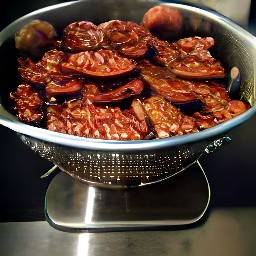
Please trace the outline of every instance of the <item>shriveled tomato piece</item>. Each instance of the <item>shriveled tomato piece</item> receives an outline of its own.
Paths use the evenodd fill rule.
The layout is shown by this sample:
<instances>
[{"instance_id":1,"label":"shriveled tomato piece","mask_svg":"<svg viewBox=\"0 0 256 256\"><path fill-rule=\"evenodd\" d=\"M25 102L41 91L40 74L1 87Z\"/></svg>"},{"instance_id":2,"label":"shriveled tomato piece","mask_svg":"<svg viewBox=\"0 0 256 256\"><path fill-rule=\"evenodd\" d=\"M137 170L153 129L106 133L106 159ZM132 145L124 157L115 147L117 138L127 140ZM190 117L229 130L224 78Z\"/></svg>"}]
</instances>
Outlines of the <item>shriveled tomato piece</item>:
<instances>
[{"instance_id":1,"label":"shriveled tomato piece","mask_svg":"<svg viewBox=\"0 0 256 256\"><path fill-rule=\"evenodd\" d=\"M49 22L42 20L33 20L21 28L15 35L15 46L20 52L23 56L26 56L34 59L38 59L41 58L45 51L54 47L56 38L56 33L55 29Z\"/></svg>"},{"instance_id":2,"label":"shriveled tomato piece","mask_svg":"<svg viewBox=\"0 0 256 256\"><path fill-rule=\"evenodd\" d=\"M239 115L244 112L250 108L250 105L247 103L243 102L239 100L231 100L228 105L228 111L231 113L232 117L238 116Z\"/></svg>"},{"instance_id":3,"label":"shriveled tomato piece","mask_svg":"<svg viewBox=\"0 0 256 256\"><path fill-rule=\"evenodd\" d=\"M215 117L216 123L220 123L228 120L241 114L246 111L249 107L249 104L243 102L238 100L231 100L228 104L221 109L213 111L213 116Z\"/></svg>"},{"instance_id":4,"label":"shriveled tomato piece","mask_svg":"<svg viewBox=\"0 0 256 256\"><path fill-rule=\"evenodd\" d=\"M159 40L158 38L154 37L149 44L154 49L156 53L154 58L155 58L156 61L162 65L167 66L172 62L177 59L180 53L178 49L177 49L175 45L171 44L166 41Z\"/></svg>"},{"instance_id":5,"label":"shriveled tomato piece","mask_svg":"<svg viewBox=\"0 0 256 256\"><path fill-rule=\"evenodd\" d=\"M47 73L46 69L42 65L38 65L35 63L29 58L19 58L18 61L19 65L18 70L21 77L25 82L36 84L42 86L44 86L44 82L47 77Z\"/></svg>"},{"instance_id":6,"label":"shriveled tomato piece","mask_svg":"<svg viewBox=\"0 0 256 256\"><path fill-rule=\"evenodd\" d=\"M230 100L227 90L223 87L209 83L211 84L207 84L203 82L194 82L193 85L193 90L196 94L198 98L202 100L205 104L205 108L204 111L207 112L211 112L218 111L221 109L225 108Z\"/></svg>"},{"instance_id":7,"label":"shriveled tomato piece","mask_svg":"<svg viewBox=\"0 0 256 256\"><path fill-rule=\"evenodd\" d=\"M221 78L225 77L225 70L220 61L218 61L214 58L208 50L210 47L214 45L214 39L211 37L193 37L185 38L181 39L176 42L171 44L166 41L159 40L159 39L154 37L149 44L152 46L156 53L154 59L160 64L167 67L171 71L178 77L189 79L204 79Z\"/></svg>"},{"instance_id":8,"label":"shriveled tomato piece","mask_svg":"<svg viewBox=\"0 0 256 256\"><path fill-rule=\"evenodd\" d=\"M195 50L203 49L206 50L213 46L215 43L215 42L214 38L210 37L203 37L194 36L196 37L192 37L184 38L179 40L174 43L173 44L177 46L177 48L184 50L186 52L191 52Z\"/></svg>"},{"instance_id":9,"label":"shriveled tomato piece","mask_svg":"<svg viewBox=\"0 0 256 256\"><path fill-rule=\"evenodd\" d=\"M148 114L147 114L142 102L139 98L135 98L132 102L129 110L140 122L141 127L143 127L144 124L144 130L147 131L148 131L148 134L143 138L146 140L151 139L155 137L155 131L154 127L149 118Z\"/></svg>"},{"instance_id":10,"label":"shriveled tomato piece","mask_svg":"<svg viewBox=\"0 0 256 256\"><path fill-rule=\"evenodd\" d=\"M197 69L199 70L192 69L185 66L180 65L179 67L171 68L170 69L176 76L187 79L207 79L220 78L224 78L225 76L222 70L219 70L218 65L215 66L217 66L215 71L210 68L209 65L197 65L201 67Z\"/></svg>"},{"instance_id":11,"label":"shriveled tomato piece","mask_svg":"<svg viewBox=\"0 0 256 256\"><path fill-rule=\"evenodd\" d=\"M148 49L148 43L151 39L151 35L146 28L136 23L128 21L113 20L99 25L99 28L102 29L108 43L117 51L122 55L126 57L131 58L137 59L143 57L146 53Z\"/></svg>"},{"instance_id":12,"label":"shriveled tomato piece","mask_svg":"<svg viewBox=\"0 0 256 256\"><path fill-rule=\"evenodd\" d=\"M172 102L183 102L192 101L196 99L196 95L192 90L191 85L189 81L184 81L180 80L175 77L167 70L163 67L159 67L149 64L141 65L141 74L143 79L149 84L150 88L167 99Z\"/></svg>"},{"instance_id":13,"label":"shriveled tomato piece","mask_svg":"<svg viewBox=\"0 0 256 256\"><path fill-rule=\"evenodd\" d=\"M134 80L120 87L110 91L96 95L90 95L86 96L90 101L95 102L113 102L118 101L131 97L131 96L140 94L144 87L144 83L140 80L138 79L134 79Z\"/></svg>"},{"instance_id":14,"label":"shriveled tomato piece","mask_svg":"<svg viewBox=\"0 0 256 256\"><path fill-rule=\"evenodd\" d=\"M103 39L103 34L101 30L98 30L97 26L91 22L87 21L82 21L78 22L74 22L70 24L64 29L63 34L61 45L61 48L66 51L77 52L96 49L102 41Z\"/></svg>"},{"instance_id":15,"label":"shriveled tomato piece","mask_svg":"<svg viewBox=\"0 0 256 256\"><path fill-rule=\"evenodd\" d=\"M33 62L30 58L19 58L18 60L19 66L18 70L23 80L29 83L39 85L43 87L45 86L45 83L50 76L60 76L64 78L66 77L60 72L59 68L59 64L65 57L66 56L64 52L54 49L46 52L43 56L41 60L37 62Z\"/></svg>"},{"instance_id":16,"label":"shriveled tomato piece","mask_svg":"<svg viewBox=\"0 0 256 256\"><path fill-rule=\"evenodd\" d=\"M84 137L114 140L136 140L143 139L147 135L148 131L147 126L146 126L127 110L123 111L117 107L99 107L91 103L85 104L81 101L77 101L72 104L67 104L67 106L62 105L49 106L47 109L47 128L52 131L70 134Z\"/></svg>"},{"instance_id":17,"label":"shriveled tomato piece","mask_svg":"<svg viewBox=\"0 0 256 256\"><path fill-rule=\"evenodd\" d=\"M41 65L46 69L48 73L59 73L59 63L65 59L66 55L64 52L53 49L54 50L50 50L45 53L42 58L37 64L37 65Z\"/></svg>"},{"instance_id":18,"label":"shriveled tomato piece","mask_svg":"<svg viewBox=\"0 0 256 256\"><path fill-rule=\"evenodd\" d=\"M210 37L200 38L202 37L192 37L188 38L181 39L173 44L180 52L179 56L172 62L171 62L166 65L176 76L188 79L202 79L221 78L225 77L225 70L220 61L218 61L214 58L213 58L211 54L208 50L210 47L214 45L214 39Z\"/></svg>"},{"instance_id":19,"label":"shriveled tomato piece","mask_svg":"<svg viewBox=\"0 0 256 256\"><path fill-rule=\"evenodd\" d=\"M203 55L199 53L197 54L199 55L191 55L184 58L179 58L172 62L168 67L176 76L188 79L205 79L220 78L224 78L225 76L225 70L219 61L218 61L213 58L202 59L200 55Z\"/></svg>"},{"instance_id":20,"label":"shriveled tomato piece","mask_svg":"<svg viewBox=\"0 0 256 256\"><path fill-rule=\"evenodd\" d=\"M198 131L195 122L194 118L185 115L177 108L171 104L162 97L158 95L154 95L149 98L145 100L143 104L148 116L153 124L155 129L157 138L164 138L172 136L180 135Z\"/></svg>"},{"instance_id":21,"label":"shriveled tomato piece","mask_svg":"<svg viewBox=\"0 0 256 256\"><path fill-rule=\"evenodd\" d=\"M200 130L205 129L211 127L228 120L235 117L236 116L241 114L250 108L249 104L246 103L238 100L230 100L230 101L223 105L219 105L218 108L213 109L212 112L209 113L205 115L197 112L193 115Z\"/></svg>"},{"instance_id":22,"label":"shriveled tomato piece","mask_svg":"<svg viewBox=\"0 0 256 256\"><path fill-rule=\"evenodd\" d=\"M120 54L127 57L128 58L136 59L143 58L147 52L148 50L148 46L146 42L144 41L140 42L137 42L129 45L125 45L121 46L117 49Z\"/></svg>"},{"instance_id":23,"label":"shriveled tomato piece","mask_svg":"<svg viewBox=\"0 0 256 256\"><path fill-rule=\"evenodd\" d=\"M67 94L74 93L80 91L83 87L83 82L78 80L70 80L70 79L65 81L61 80L61 82L57 80L55 76L53 79L46 84L46 93L49 95Z\"/></svg>"},{"instance_id":24,"label":"shriveled tomato piece","mask_svg":"<svg viewBox=\"0 0 256 256\"><path fill-rule=\"evenodd\" d=\"M136 68L136 62L132 60L122 57L116 52L109 50L102 49L98 51L87 51L74 54L70 55L67 61L60 63L60 66L63 72L74 74L82 74L86 76L89 76L105 78L120 76L124 75L132 71Z\"/></svg>"},{"instance_id":25,"label":"shriveled tomato piece","mask_svg":"<svg viewBox=\"0 0 256 256\"><path fill-rule=\"evenodd\" d=\"M44 116L43 110L42 109L43 101L38 92L34 90L33 89L30 85L26 83L23 83L18 86L16 91L15 92L11 94L11 98L15 101L16 109L18 113L18 117L21 121L35 125L39 125L42 120Z\"/></svg>"}]
</instances>

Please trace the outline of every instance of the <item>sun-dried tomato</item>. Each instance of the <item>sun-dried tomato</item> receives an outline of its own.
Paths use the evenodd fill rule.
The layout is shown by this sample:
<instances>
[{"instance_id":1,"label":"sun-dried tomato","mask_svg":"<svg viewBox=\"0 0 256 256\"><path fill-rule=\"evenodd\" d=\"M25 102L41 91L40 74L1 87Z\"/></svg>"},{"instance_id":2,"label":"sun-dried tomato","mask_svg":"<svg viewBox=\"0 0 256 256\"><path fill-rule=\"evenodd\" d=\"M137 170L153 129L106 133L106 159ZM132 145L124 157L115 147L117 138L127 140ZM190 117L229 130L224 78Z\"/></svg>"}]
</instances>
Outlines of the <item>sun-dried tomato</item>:
<instances>
[{"instance_id":1,"label":"sun-dried tomato","mask_svg":"<svg viewBox=\"0 0 256 256\"><path fill-rule=\"evenodd\" d=\"M52 95L67 94L75 93L82 90L83 88L83 81L79 80L71 79L66 80L64 79L60 79L60 81L54 77L53 76L52 80L46 83L46 92L48 95Z\"/></svg>"},{"instance_id":2,"label":"sun-dried tomato","mask_svg":"<svg viewBox=\"0 0 256 256\"><path fill-rule=\"evenodd\" d=\"M15 101L16 108L18 112L19 121L20 120L24 122L38 126L39 126L44 116L43 110L42 109L43 101L38 92L32 89L31 86L25 83L21 83L17 88L16 92L11 94L11 98Z\"/></svg>"},{"instance_id":3,"label":"sun-dried tomato","mask_svg":"<svg viewBox=\"0 0 256 256\"><path fill-rule=\"evenodd\" d=\"M114 51L102 49L98 51L87 51L74 54L71 54L67 60L67 61L60 63L60 66L63 72L71 74L82 74L86 76L95 77L107 78L111 77L115 77L125 75L135 70L136 66L136 62L130 59L122 57Z\"/></svg>"},{"instance_id":4,"label":"sun-dried tomato","mask_svg":"<svg viewBox=\"0 0 256 256\"><path fill-rule=\"evenodd\" d=\"M100 93L96 95L86 95L86 98L93 102L116 102L130 97L134 95L139 95L142 91L144 87L144 83L140 80L139 79L135 79L130 82L124 85L113 90L108 91L103 93Z\"/></svg>"},{"instance_id":5,"label":"sun-dried tomato","mask_svg":"<svg viewBox=\"0 0 256 256\"><path fill-rule=\"evenodd\" d=\"M211 37L207 37L203 38L199 37L192 37L181 39L174 43L174 44L180 52L179 56L172 62L168 63L167 66L176 76L188 79L204 79L221 78L225 77L225 70L221 62L212 57L208 49L214 45L214 39Z\"/></svg>"},{"instance_id":6,"label":"sun-dried tomato","mask_svg":"<svg viewBox=\"0 0 256 256\"><path fill-rule=\"evenodd\" d=\"M189 133L198 131L196 125L194 118L185 115L177 108L171 104L166 100L162 97L158 95L154 95L149 98L145 100L143 104L148 115L155 128L157 138L164 138L172 136L181 135Z\"/></svg>"},{"instance_id":7,"label":"sun-dried tomato","mask_svg":"<svg viewBox=\"0 0 256 256\"><path fill-rule=\"evenodd\" d=\"M114 140L136 140L143 139L148 132L147 127L145 127L144 123L138 120L127 110L123 111L117 107L102 107L96 106L90 103L87 105L80 101L64 106L57 105L55 106L49 106L47 109L47 128L52 131L86 137L90 138L94 138Z\"/></svg>"},{"instance_id":8,"label":"sun-dried tomato","mask_svg":"<svg viewBox=\"0 0 256 256\"><path fill-rule=\"evenodd\" d=\"M196 132L213 126L236 116L246 111L251 106L239 100L232 100L225 86L225 79L211 79L225 77L225 70L221 63L212 56L209 50L215 43L213 37L200 37L196 36L180 39L174 42L162 40L151 34L155 27L165 28L168 23L174 25L166 33L180 32L182 21L181 13L177 13L175 9L170 9L166 7L158 7L150 10L144 18L144 26L133 22L116 20L103 23L97 26L91 22L83 21L74 22L66 26L62 35L55 44L55 48L48 49L37 62L29 58L18 58L19 70L22 82L11 96L14 101L19 119L24 122L44 127L46 120L46 128L53 131L85 137L116 140L133 140L157 138L162 138ZM165 19L166 24L160 24ZM222 80L222 85L217 82Z\"/></svg>"},{"instance_id":9,"label":"sun-dried tomato","mask_svg":"<svg viewBox=\"0 0 256 256\"><path fill-rule=\"evenodd\" d=\"M126 57L136 59L144 57L148 49L148 44L152 37L148 30L142 26L136 23L127 21L113 20L114 21L107 22L100 25L99 24L99 28L103 31L107 41L112 47L122 55Z\"/></svg>"},{"instance_id":10,"label":"sun-dried tomato","mask_svg":"<svg viewBox=\"0 0 256 256\"><path fill-rule=\"evenodd\" d=\"M82 21L78 22L74 22L70 24L64 29L62 39L62 40L60 48L66 51L77 52L91 50L95 50L100 44L103 40L103 35L101 30L98 30L97 26L91 22L87 21Z\"/></svg>"}]
</instances>

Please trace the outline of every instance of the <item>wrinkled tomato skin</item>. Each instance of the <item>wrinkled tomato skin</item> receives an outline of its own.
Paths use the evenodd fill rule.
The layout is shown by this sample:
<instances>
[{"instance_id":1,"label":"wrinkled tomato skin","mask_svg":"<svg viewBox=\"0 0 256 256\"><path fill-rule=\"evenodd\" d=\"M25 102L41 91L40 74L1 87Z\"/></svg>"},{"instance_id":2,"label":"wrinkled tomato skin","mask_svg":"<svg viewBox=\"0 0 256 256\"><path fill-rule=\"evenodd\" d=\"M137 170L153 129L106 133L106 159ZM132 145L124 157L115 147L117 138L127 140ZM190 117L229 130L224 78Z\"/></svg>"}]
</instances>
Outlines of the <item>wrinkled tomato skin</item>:
<instances>
[{"instance_id":1,"label":"wrinkled tomato skin","mask_svg":"<svg viewBox=\"0 0 256 256\"><path fill-rule=\"evenodd\" d=\"M176 60L168 65L168 69L178 77L186 79L202 80L218 78L224 78L226 75L225 70L222 66L220 62L213 59L205 60L201 61L203 60L199 57L197 56L187 56L187 57L182 59L182 58Z\"/></svg>"},{"instance_id":2,"label":"wrinkled tomato skin","mask_svg":"<svg viewBox=\"0 0 256 256\"><path fill-rule=\"evenodd\" d=\"M195 121L193 117L186 116L177 108L171 104L166 100L162 97L158 95L153 95L146 99L143 104L148 115L155 128L157 138L163 138L185 134L198 131L196 125Z\"/></svg>"},{"instance_id":3,"label":"wrinkled tomato skin","mask_svg":"<svg viewBox=\"0 0 256 256\"><path fill-rule=\"evenodd\" d=\"M135 43L137 44L126 45L118 48L117 51L122 55L128 58L135 59L143 59L145 56L149 48L146 42L144 40L143 42Z\"/></svg>"},{"instance_id":4,"label":"wrinkled tomato skin","mask_svg":"<svg viewBox=\"0 0 256 256\"><path fill-rule=\"evenodd\" d=\"M80 100L64 107L59 105L53 106L49 106L47 109L47 128L52 131L90 138L94 138L112 140L139 140L144 138L148 132L148 131L143 122L140 122L127 110L122 111L119 107L100 107L90 103L85 105Z\"/></svg>"},{"instance_id":5,"label":"wrinkled tomato skin","mask_svg":"<svg viewBox=\"0 0 256 256\"><path fill-rule=\"evenodd\" d=\"M207 50L215 44L215 40L211 37L206 37L202 38L197 36L193 37L191 37L180 39L174 43L174 45L186 52L190 52L196 50L196 49L203 50Z\"/></svg>"},{"instance_id":6,"label":"wrinkled tomato skin","mask_svg":"<svg viewBox=\"0 0 256 256\"><path fill-rule=\"evenodd\" d=\"M11 98L15 101L17 112L18 110L18 117L22 122L29 123L36 126L39 126L44 116L43 110L42 109L43 101L38 92L32 89L32 88L29 84L23 83L18 86L16 92L11 94Z\"/></svg>"},{"instance_id":7,"label":"wrinkled tomato skin","mask_svg":"<svg viewBox=\"0 0 256 256\"><path fill-rule=\"evenodd\" d=\"M165 68L161 67L157 67L153 65L149 64L142 64L140 73L144 81L149 85L151 89L161 95L167 99L171 102L187 102L195 100L196 98L195 94L191 90L189 87L191 84L187 82L179 80L172 76L172 74L168 74L168 72Z\"/></svg>"},{"instance_id":8,"label":"wrinkled tomato skin","mask_svg":"<svg viewBox=\"0 0 256 256\"><path fill-rule=\"evenodd\" d=\"M172 44L179 52L178 57L172 61L166 64L169 70L179 77L186 79L196 79L200 80L204 79L223 78L226 76L225 70L221 63L214 58L213 58L208 49L213 46L215 42L212 37L190 37L188 38L183 38Z\"/></svg>"},{"instance_id":9,"label":"wrinkled tomato skin","mask_svg":"<svg viewBox=\"0 0 256 256\"><path fill-rule=\"evenodd\" d=\"M74 93L82 90L83 86L83 83L80 81L79 81L72 80L65 82L61 84L56 83L55 81L50 81L52 82L47 83L46 88L46 92L49 96L50 95L67 94Z\"/></svg>"},{"instance_id":10,"label":"wrinkled tomato skin","mask_svg":"<svg viewBox=\"0 0 256 256\"><path fill-rule=\"evenodd\" d=\"M91 95L87 96L88 99L93 102L113 102L122 100L130 97L134 95L137 95L141 93L144 87L144 83L140 80L138 79L134 79L134 80L122 86L108 92L103 93L96 95Z\"/></svg>"},{"instance_id":11,"label":"wrinkled tomato skin","mask_svg":"<svg viewBox=\"0 0 256 256\"><path fill-rule=\"evenodd\" d=\"M46 87L45 86L45 83L51 75L52 76L57 76L60 78L65 79L64 75L60 73L59 66L60 62L64 59L66 55L63 52L55 50L49 50L43 55L41 60L35 63L29 58L19 58L18 61L19 65L18 70L23 80L31 84L33 84L42 88Z\"/></svg>"},{"instance_id":12,"label":"wrinkled tomato skin","mask_svg":"<svg viewBox=\"0 0 256 256\"><path fill-rule=\"evenodd\" d=\"M62 72L70 74L81 74L85 76L93 77L106 78L112 78L125 75L135 70L137 63L133 60L125 58L110 50L102 49L98 51L90 51L82 52L75 54L71 54L67 61L60 63L60 67Z\"/></svg>"},{"instance_id":13,"label":"wrinkled tomato skin","mask_svg":"<svg viewBox=\"0 0 256 256\"><path fill-rule=\"evenodd\" d=\"M227 108L230 113L231 113L232 117L234 117L239 115L244 112L250 108L250 105L247 103L243 102L239 100L231 100L228 105L228 108Z\"/></svg>"},{"instance_id":14,"label":"wrinkled tomato skin","mask_svg":"<svg viewBox=\"0 0 256 256\"><path fill-rule=\"evenodd\" d=\"M60 47L65 51L75 52L79 52L89 50L94 50L98 48L100 44L103 40L103 35L101 30L98 30L97 26L91 22L85 21L81 21L79 22L75 22L70 24L64 29L63 34L62 41Z\"/></svg>"},{"instance_id":15,"label":"wrinkled tomato skin","mask_svg":"<svg viewBox=\"0 0 256 256\"><path fill-rule=\"evenodd\" d=\"M132 22L121 21L117 20L112 20L114 21L107 22L100 25L99 26L103 31L107 41L117 52L123 56L128 58L139 59L144 57L148 49L148 43L151 39L151 34L144 27Z\"/></svg>"},{"instance_id":16,"label":"wrinkled tomato skin","mask_svg":"<svg viewBox=\"0 0 256 256\"><path fill-rule=\"evenodd\" d=\"M25 82L32 83L44 87L44 82L47 77L47 73L44 67L36 65L30 58L19 58L18 61L19 65L18 70L21 77Z\"/></svg>"}]
</instances>

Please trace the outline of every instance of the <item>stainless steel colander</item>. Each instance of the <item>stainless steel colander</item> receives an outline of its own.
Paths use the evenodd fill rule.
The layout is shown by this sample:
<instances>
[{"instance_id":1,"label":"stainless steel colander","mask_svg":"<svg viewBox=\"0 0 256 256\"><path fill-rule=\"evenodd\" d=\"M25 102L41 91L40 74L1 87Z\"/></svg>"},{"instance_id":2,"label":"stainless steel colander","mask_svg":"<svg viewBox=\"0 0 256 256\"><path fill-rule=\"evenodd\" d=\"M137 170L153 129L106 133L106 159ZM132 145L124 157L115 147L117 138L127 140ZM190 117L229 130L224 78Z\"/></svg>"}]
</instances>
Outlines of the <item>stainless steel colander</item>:
<instances>
[{"instance_id":1,"label":"stainless steel colander","mask_svg":"<svg viewBox=\"0 0 256 256\"><path fill-rule=\"evenodd\" d=\"M141 150L119 151L114 149L110 151L102 150L95 150L75 148L43 141L27 136L21 135L22 141L32 149L43 157L49 160L55 164L62 170L69 174L73 177L82 181L100 186L112 188L123 188L141 186L157 182L170 177L184 170L198 159L205 151L212 152L217 147L222 145L223 142L228 141L228 137L219 138L209 144L205 141L197 143L182 145L160 150Z\"/></svg>"},{"instance_id":2,"label":"stainless steel colander","mask_svg":"<svg viewBox=\"0 0 256 256\"><path fill-rule=\"evenodd\" d=\"M158 1L122 0L89 0L64 3L41 9L18 19L0 32L0 55L2 60L0 70L0 123L16 132L25 144L45 158L52 162L76 179L100 186L115 188L125 188L153 183L170 177L184 170L196 161L206 151L210 151L222 144L228 131L239 125L254 115L255 109L256 39L242 28L223 16L215 12L181 4L169 3ZM182 37L195 36L211 36L215 39L216 43L212 50L213 56L221 60L228 71L234 66L239 68L241 75L241 97L253 106L243 114L216 126L197 133L163 139L135 141L111 141L83 138L75 136L57 133L40 128L33 127L20 122L15 116L9 94L17 85L18 78L17 71L17 60L18 54L14 47L14 35L22 26L35 19L48 20L59 32L70 22L81 20L88 20L97 24L110 20L117 19L134 21L140 23L145 12L150 8L159 4L165 4L178 8L184 17L184 25Z\"/></svg>"}]
</instances>

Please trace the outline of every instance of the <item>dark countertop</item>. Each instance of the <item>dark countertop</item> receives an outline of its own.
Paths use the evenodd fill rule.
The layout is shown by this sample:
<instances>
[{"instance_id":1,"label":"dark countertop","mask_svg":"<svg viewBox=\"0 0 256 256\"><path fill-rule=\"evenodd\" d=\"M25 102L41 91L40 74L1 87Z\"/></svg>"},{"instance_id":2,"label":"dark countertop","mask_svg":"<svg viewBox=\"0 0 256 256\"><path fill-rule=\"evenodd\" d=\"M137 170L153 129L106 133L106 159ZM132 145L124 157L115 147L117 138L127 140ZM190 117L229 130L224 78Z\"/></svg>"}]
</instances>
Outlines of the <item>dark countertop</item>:
<instances>
[{"instance_id":1,"label":"dark countertop","mask_svg":"<svg viewBox=\"0 0 256 256\"><path fill-rule=\"evenodd\" d=\"M43 179L39 177L51 168L52 164L41 158L22 143L16 134L4 127L0 126L1 145L0 152L0 168L1 172L0 187L0 251L5 252L5 255L34 255L37 249L39 255L83 255L79 251L79 246L85 248L87 243L87 255L103 255L101 250L105 250L104 255L169 255L173 252L178 255L231 255L251 256L256 247L254 242L256 217L256 136L255 127L256 115L227 134L232 139L230 143L219 148L215 152L203 156L200 161L206 173L211 189L211 199L206 218L195 225L182 229L159 230L155 231L101 233L85 234L64 233L51 228L45 220L44 208L46 191L55 173ZM10 5L1 17L0 29L18 17L39 8L60 2L60 1L31 1L24 2L14 1L14 5ZM252 0L252 8L249 27L250 31L255 34L256 20L255 9L256 1ZM61 242L67 253L62 254L58 247ZM22 252L18 249L25 245Z\"/></svg>"}]
</instances>

